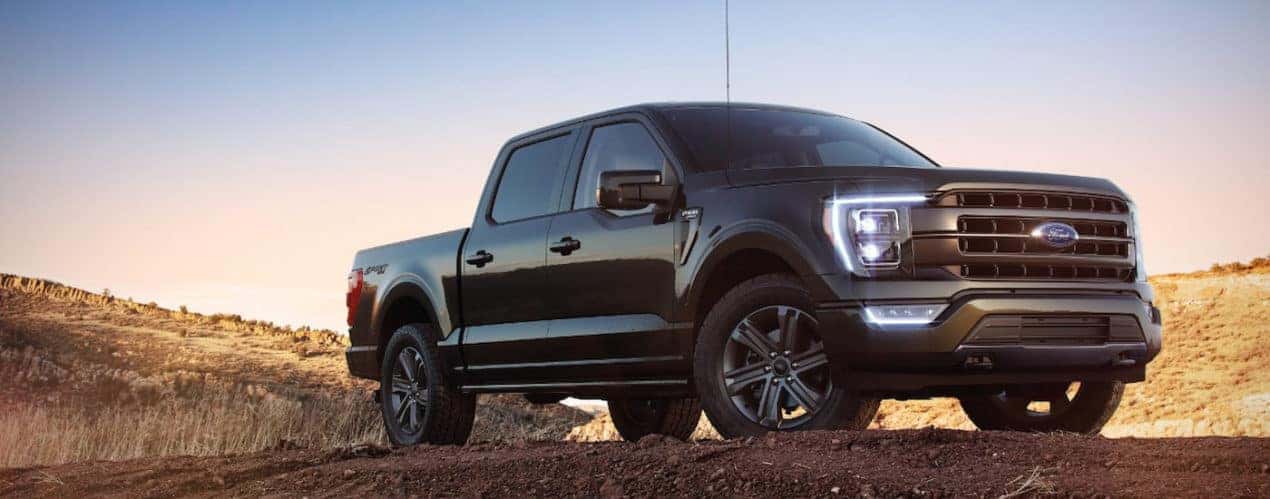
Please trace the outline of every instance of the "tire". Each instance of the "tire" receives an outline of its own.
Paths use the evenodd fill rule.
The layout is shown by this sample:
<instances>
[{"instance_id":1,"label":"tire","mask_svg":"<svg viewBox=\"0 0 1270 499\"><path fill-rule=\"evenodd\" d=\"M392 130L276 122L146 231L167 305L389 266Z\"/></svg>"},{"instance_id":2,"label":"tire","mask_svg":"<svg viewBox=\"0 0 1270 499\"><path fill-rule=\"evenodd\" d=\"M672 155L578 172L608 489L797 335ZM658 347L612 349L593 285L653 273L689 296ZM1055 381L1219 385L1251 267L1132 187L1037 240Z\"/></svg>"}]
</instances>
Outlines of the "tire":
<instances>
[{"instance_id":1,"label":"tire","mask_svg":"<svg viewBox=\"0 0 1270 499\"><path fill-rule=\"evenodd\" d=\"M960 403L965 414L980 430L1026 431L1031 432L1051 432L1060 431L1087 434L1097 434L1112 416L1118 407L1124 390L1123 382L1081 382L1078 388L1070 384L1015 386L1006 388L998 393L967 395L960 397ZM1039 401L1047 402L1050 406L1044 411L1035 411L1028 408L1030 404Z\"/></svg>"},{"instance_id":2,"label":"tire","mask_svg":"<svg viewBox=\"0 0 1270 499\"><path fill-rule=\"evenodd\" d=\"M879 400L860 396L833 385L834 371L823 351L816 328L818 324L814 316L814 302L798 277L786 274L768 274L745 281L727 292L705 317L697 338L694 354L694 379L704 411L720 434L728 438L757 435L770 431L830 429L865 429L878 411ZM755 336L742 333L746 323L744 330L757 332L762 340L746 341ZM771 331L771 323L764 318L776 314L777 328ZM790 404L796 404L789 421L783 419ZM768 359L760 353L766 348ZM751 373L738 375L742 370Z\"/></svg>"},{"instance_id":3,"label":"tire","mask_svg":"<svg viewBox=\"0 0 1270 499\"><path fill-rule=\"evenodd\" d=\"M522 396L528 403L536 405L541 405L558 403L565 399L567 395L552 393L527 393Z\"/></svg>"},{"instance_id":4,"label":"tire","mask_svg":"<svg viewBox=\"0 0 1270 499\"><path fill-rule=\"evenodd\" d=\"M464 394L447 379L447 370L436 346L437 336L431 325L416 323L403 326L395 331L387 344L381 364L380 406L387 434L394 446L408 446L426 443L441 445L463 445L470 435L475 415L476 395ZM394 387L394 375L399 383Z\"/></svg>"},{"instance_id":5,"label":"tire","mask_svg":"<svg viewBox=\"0 0 1270 499\"><path fill-rule=\"evenodd\" d=\"M650 434L660 434L684 441L689 441L696 428L702 413L700 401L695 398L681 398L679 399L611 399L607 401L611 419L618 432L624 440L634 442Z\"/></svg>"}]
</instances>

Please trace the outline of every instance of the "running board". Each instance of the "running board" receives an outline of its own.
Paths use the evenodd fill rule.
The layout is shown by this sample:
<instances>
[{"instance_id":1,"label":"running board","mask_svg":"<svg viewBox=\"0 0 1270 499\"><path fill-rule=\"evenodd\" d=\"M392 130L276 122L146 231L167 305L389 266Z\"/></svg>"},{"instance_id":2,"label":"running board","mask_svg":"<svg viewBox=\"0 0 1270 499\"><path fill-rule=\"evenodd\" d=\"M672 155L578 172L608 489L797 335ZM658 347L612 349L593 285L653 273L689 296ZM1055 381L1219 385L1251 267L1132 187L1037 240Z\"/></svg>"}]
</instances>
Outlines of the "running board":
<instances>
[{"instance_id":1,"label":"running board","mask_svg":"<svg viewBox=\"0 0 1270 499\"><path fill-rule=\"evenodd\" d=\"M688 388L688 379L672 379L670 380L638 380L616 381L532 383L464 385L459 388L463 393L500 393L545 392L579 394L627 394L660 393L677 394L686 392Z\"/></svg>"}]
</instances>

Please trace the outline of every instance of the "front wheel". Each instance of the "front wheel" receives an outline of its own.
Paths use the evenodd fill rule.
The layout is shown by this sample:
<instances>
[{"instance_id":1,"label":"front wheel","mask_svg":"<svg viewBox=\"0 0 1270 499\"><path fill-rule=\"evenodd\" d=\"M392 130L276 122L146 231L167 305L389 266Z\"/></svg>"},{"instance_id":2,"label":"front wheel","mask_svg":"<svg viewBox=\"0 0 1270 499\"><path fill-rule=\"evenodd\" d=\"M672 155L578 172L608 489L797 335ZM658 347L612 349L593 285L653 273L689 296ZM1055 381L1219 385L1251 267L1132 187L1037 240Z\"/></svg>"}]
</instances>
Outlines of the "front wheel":
<instances>
[{"instance_id":1,"label":"front wheel","mask_svg":"<svg viewBox=\"0 0 1270 499\"><path fill-rule=\"evenodd\" d=\"M865 429L877 412L879 400L861 396L833 383L833 375L813 311L814 305L809 293L795 276L783 274L772 274L754 278L740 284L724 295L707 315L698 336L694 357L694 376L704 410L717 430L725 437L756 435L769 431L821 429Z\"/></svg>"},{"instance_id":2,"label":"front wheel","mask_svg":"<svg viewBox=\"0 0 1270 499\"><path fill-rule=\"evenodd\" d=\"M434 330L428 324L408 324L396 330L386 346L381 367L380 405L386 432L393 445L407 446L421 443L463 445L470 434L475 416L475 396L463 393L447 381L442 359L437 348Z\"/></svg>"},{"instance_id":3,"label":"front wheel","mask_svg":"<svg viewBox=\"0 0 1270 499\"><path fill-rule=\"evenodd\" d=\"M1035 385L1012 385L994 393L967 395L960 396L960 403L966 415L979 429L1042 432L1062 431L1089 434L1097 434L1118 408L1124 389L1123 382L1073 382Z\"/></svg>"}]
</instances>

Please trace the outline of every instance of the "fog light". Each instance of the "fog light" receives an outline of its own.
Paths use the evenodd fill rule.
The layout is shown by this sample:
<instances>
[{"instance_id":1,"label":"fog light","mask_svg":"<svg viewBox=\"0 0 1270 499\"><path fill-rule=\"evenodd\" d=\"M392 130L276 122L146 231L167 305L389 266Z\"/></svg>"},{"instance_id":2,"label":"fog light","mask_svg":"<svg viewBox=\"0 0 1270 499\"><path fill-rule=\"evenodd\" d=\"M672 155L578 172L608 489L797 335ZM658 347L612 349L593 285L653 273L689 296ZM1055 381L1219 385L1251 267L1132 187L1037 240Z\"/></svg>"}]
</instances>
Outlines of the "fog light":
<instances>
[{"instance_id":1,"label":"fog light","mask_svg":"<svg viewBox=\"0 0 1270 499\"><path fill-rule=\"evenodd\" d=\"M866 260L875 261L881 257L883 251L880 245L871 243L866 243L861 245L861 254Z\"/></svg>"},{"instance_id":2,"label":"fog light","mask_svg":"<svg viewBox=\"0 0 1270 499\"><path fill-rule=\"evenodd\" d=\"M947 306L947 304L921 304L917 305L896 305L868 306L864 308L864 314L867 321L874 324L883 325L920 325L932 323Z\"/></svg>"}]
</instances>

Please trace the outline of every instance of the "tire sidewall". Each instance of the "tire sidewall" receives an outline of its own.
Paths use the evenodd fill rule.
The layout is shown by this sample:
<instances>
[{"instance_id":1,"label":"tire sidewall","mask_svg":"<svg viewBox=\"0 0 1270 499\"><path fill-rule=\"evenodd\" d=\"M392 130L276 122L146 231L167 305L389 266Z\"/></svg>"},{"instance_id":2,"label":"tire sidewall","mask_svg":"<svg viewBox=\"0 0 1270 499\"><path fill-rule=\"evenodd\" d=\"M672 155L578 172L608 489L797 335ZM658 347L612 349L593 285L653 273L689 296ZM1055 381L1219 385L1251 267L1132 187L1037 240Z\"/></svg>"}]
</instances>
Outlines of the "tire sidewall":
<instances>
[{"instance_id":1,"label":"tire sidewall","mask_svg":"<svg viewBox=\"0 0 1270 499\"><path fill-rule=\"evenodd\" d=\"M380 381L380 409L384 422L386 433L393 444L399 446L410 446L425 442L436 422L439 393L445 388L442 382L442 369L432 360L437 358L435 351L435 344L429 337L430 327L422 324L410 324L401 327L395 331L386 346L381 366ZM428 394L428 405L423 414L423 420L417 433L411 434L401 429L393 416L391 387L394 366L398 355L406 348L413 346L422 354Z\"/></svg>"}]
</instances>

